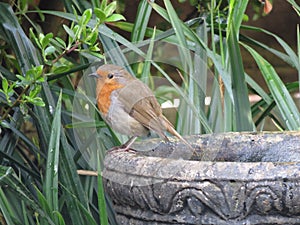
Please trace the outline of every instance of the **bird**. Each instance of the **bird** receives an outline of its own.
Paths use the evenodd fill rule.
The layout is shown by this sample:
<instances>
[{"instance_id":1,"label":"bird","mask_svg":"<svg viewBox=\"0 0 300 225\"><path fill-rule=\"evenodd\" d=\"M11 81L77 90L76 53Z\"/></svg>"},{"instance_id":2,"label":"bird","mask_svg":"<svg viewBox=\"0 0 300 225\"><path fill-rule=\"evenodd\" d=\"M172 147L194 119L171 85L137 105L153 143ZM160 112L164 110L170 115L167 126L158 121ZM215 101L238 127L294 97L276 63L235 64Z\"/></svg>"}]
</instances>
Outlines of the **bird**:
<instances>
[{"instance_id":1,"label":"bird","mask_svg":"<svg viewBox=\"0 0 300 225\"><path fill-rule=\"evenodd\" d=\"M151 130L157 133L160 137L166 141L170 141L165 133L166 131L175 136L188 146L191 150L193 148L175 129L171 122L163 115L161 107L152 91L148 86L138 79L130 74L126 69L120 66L111 64L105 64L97 68L98 69L93 73L89 75L97 78L96 85L96 101L101 116L106 123L115 131L125 135L130 136L129 140L118 149L128 151L136 139L137 137L148 136Z\"/></svg>"}]
</instances>

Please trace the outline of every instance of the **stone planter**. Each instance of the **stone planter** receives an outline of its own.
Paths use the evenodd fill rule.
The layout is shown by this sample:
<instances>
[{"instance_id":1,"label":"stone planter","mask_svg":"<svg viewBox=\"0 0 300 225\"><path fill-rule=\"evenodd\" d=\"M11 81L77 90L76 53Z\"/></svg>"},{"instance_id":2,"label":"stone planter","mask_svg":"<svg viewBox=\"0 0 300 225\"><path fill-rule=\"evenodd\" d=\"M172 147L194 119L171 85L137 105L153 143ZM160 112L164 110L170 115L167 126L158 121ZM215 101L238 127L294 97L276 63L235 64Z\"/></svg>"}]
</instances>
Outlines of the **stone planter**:
<instances>
[{"instance_id":1,"label":"stone planter","mask_svg":"<svg viewBox=\"0 0 300 225\"><path fill-rule=\"evenodd\" d=\"M192 136L186 139L197 149L198 155L191 156L185 146L179 143L161 143L151 151L139 152L112 152L106 155L104 165L103 177L106 190L112 200L119 224L129 225L166 224L291 224L300 224L300 132L286 132L282 133L232 133ZM143 143L143 147L150 145L159 139L151 142Z\"/></svg>"}]
</instances>

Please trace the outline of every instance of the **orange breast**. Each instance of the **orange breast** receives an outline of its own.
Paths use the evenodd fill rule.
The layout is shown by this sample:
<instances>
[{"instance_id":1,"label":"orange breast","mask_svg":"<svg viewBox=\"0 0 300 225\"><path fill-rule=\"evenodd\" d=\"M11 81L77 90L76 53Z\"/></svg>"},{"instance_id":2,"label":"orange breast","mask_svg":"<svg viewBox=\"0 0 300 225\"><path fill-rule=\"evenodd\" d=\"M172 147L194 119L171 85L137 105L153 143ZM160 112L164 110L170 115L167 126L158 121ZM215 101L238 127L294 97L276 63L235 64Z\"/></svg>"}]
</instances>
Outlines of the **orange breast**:
<instances>
[{"instance_id":1,"label":"orange breast","mask_svg":"<svg viewBox=\"0 0 300 225\"><path fill-rule=\"evenodd\" d=\"M124 85L119 84L115 83L111 83L107 84L104 84L104 85L101 90L100 89L99 95L97 99L97 104L99 109L101 113L105 115L108 113L111 103L111 96L112 92L118 89L123 87Z\"/></svg>"}]
</instances>

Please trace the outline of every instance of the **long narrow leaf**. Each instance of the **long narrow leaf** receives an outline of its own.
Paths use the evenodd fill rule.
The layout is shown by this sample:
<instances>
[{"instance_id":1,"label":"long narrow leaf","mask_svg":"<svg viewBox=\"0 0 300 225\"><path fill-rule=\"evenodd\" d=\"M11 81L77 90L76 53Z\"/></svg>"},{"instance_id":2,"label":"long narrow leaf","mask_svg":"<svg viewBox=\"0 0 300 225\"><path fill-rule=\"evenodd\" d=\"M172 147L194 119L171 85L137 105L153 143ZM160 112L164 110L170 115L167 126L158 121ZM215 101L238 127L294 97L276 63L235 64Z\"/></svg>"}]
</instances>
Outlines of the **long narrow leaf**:
<instances>
[{"instance_id":1,"label":"long narrow leaf","mask_svg":"<svg viewBox=\"0 0 300 225\"><path fill-rule=\"evenodd\" d=\"M157 68L172 85L177 91L184 101L186 101L188 106L189 106L195 115L199 118L205 129L206 133L212 133L211 127L210 127L203 111L196 108L193 103L187 96L179 86L168 76L157 63L153 62L154 67Z\"/></svg>"},{"instance_id":2,"label":"long narrow leaf","mask_svg":"<svg viewBox=\"0 0 300 225\"><path fill-rule=\"evenodd\" d=\"M34 210L38 213L41 218L45 219L49 225L53 225L56 223L53 223L52 219L46 214L44 212L35 200L31 193L27 188L17 177L12 168L0 166L0 186L5 187L10 187L5 190L3 189L1 190L5 191L3 192L8 191L16 195L18 200L22 200L25 202L29 209L33 209Z\"/></svg>"},{"instance_id":3,"label":"long narrow leaf","mask_svg":"<svg viewBox=\"0 0 300 225\"><path fill-rule=\"evenodd\" d=\"M60 93L52 124L51 133L48 150L47 166L44 186L44 190L46 198L52 211L59 211L58 198L58 169L59 161L60 141L61 119L61 103L62 93Z\"/></svg>"},{"instance_id":4,"label":"long narrow leaf","mask_svg":"<svg viewBox=\"0 0 300 225\"><path fill-rule=\"evenodd\" d=\"M6 196L1 187L0 188L0 208L2 215L4 218L7 225L14 225L17 220L14 215L14 211L11 206L11 205L8 200Z\"/></svg>"},{"instance_id":5,"label":"long narrow leaf","mask_svg":"<svg viewBox=\"0 0 300 225\"><path fill-rule=\"evenodd\" d=\"M148 86L150 82L149 75L150 75L151 63L153 51L154 46L155 32L155 28L153 34L153 35L150 42L147 53L143 67L142 73L141 76L141 80L147 84Z\"/></svg>"},{"instance_id":6,"label":"long narrow leaf","mask_svg":"<svg viewBox=\"0 0 300 225\"><path fill-rule=\"evenodd\" d=\"M222 63L222 60L220 56L216 54L212 51L209 48L198 36L193 30L188 27L188 26L185 25L183 26L185 34L189 40L190 40L197 45L201 46L206 52L208 57L212 60L218 72L222 78L225 87L228 92L230 98L233 102L233 96L231 87L231 83L230 74L225 69ZM154 3L150 3L157 13L163 17L166 21L170 22L169 16L168 15L165 9L164 9L160 6L158 4ZM182 20L178 22L182 23ZM187 46L190 47L190 46L191 45Z\"/></svg>"},{"instance_id":7,"label":"long narrow leaf","mask_svg":"<svg viewBox=\"0 0 300 225\"><path fill-rule=\"evenodd\" d=\"M230 33L230 31L232 28L233 25L237 31L238 29L239 31L245 12L248 4L248 0L238 1L234 0L230 0L229 3L229 13L228 18L227 33Z\"/></svg>"},{"instance_id":8,"label":"long narrow leaf","mask_svg":"<svg viewBox=\"0 0 300 225\"><path fill-rule=\"evenodd\" d=\"M297 30L297 42L298 56L298 60L300 66L300 28L298 23ZM298 70L298 77L299 87L298 85L299 89L299 94L300 92L300 67ZM300 9L299 12L300 14ZM300 101L300 99L299 101L298 104Z\"/></svg>"},{"instance_id":9,"label":"long narrow leaf","mask_svg":"<svg viewBox=\"0 0 300 225\"><path fill-rule=\"evenodd\" d=\"M133 30L131 33L131 41L134 43L143 40L146 31L147 25L149 21L152 9L153 8L149 5L147 0L143 0L141 1L140 1L136 15L135 21L134 23Z\"/></svg>"},{"instance_id":10,"label":"long narrow leaf","mask_svg":"<svg viewBox=\"0 0 300 225\"><path fill-rule=\"evenodd\" d=\"M39 61L37 58L39 55L37 51L32 44L22 29L14 13L9 5L1 2L0 5L0 33L3 38L8 42L9 42L12 47L20 66L20 68L23 74L33 66L31 65L38 65Z\"/></svg>"},{"instance_id":11,"label":"long narrow leaf","mask_svg":"<svg viewBox=\"0 0 300 225\"><path fill-rule=\"evenodd\" d=\"M286 125L288 129L293 130L300 130L300 115L298 110L292 98L287 89L272 66L259 54L252 48L246 45L243 46L248 50L255 60L262 73L270 91L280 111Z\"/></svg>"},{"instance_id":12,"label":"long narrow leaf","mask_svg":"<svg viewBox=\"0 0 300 225\"><path fill-rule=\"evenodd\" d=\"M229 56L230 67L232 76L232 88L234 99L234 103L236 122L236 131L249 131L253 130L253 126L252 121L250 104L248 95L248 91L245 80L245 75L241 55L239 47L236 36L236 32L234 24L232 24L230 32L227 40Z\"/></svg>"},{"instance_id":13,"label":"long narrow leaf","mask_svg":"<svg viewBox=\"0 0 300 225\"><path fill-rule=\"evenodd\" d=\"M108 220L106 206L105 196L104 192L104 188L102 180L101 171L100 158L99 151L97 154L97 167L98 174L97 178L98 184L98 206L100 213L99 213L101 224L102 225L108 225Z\"/></svg>"},{"instance_id":14,"label":"long narrow leaf","mask_svg":"<svg viewBox=\"0 0 300 225\"><path fill-rule=\"evenodd\" d=\"M196 107L202 109L205 113L205 102L207 90L208 71L208 67L207 63L208 59L206 51L198 45L197 45L195 49L194 62L194 69L192 75L192 79L190 82L189 92L192 92ZM208 31L206 23L204 19L203 22L198 25L196 32L200 39L206 44L208 43ZM204 133L204 128L200 122L198 118L193 117L191 124L193 124L192 133Z\"/></svg>"},{"instance_id":15,"label":"long narrow leaf","mask_svg":"<svg viewBox=\"0 0 300 225\"><path fill-rule=\"evenodd\" d=\"M87 200L81 183L79 177L77 173L77 169L72 155L72 149L67 142L66 138L63 133L61 139L62 144L62 148L60 158L60 171L64 171L64 175L60 173L61 181L63 183L66 200L66 204L71 220L74 225L86 224L85 216L81 208L88 208ZM67 187L67 191L65 190ZM93 223L88 223L91 224Z\"/></svg>"},{"instance_id":16,"label":"long narrow leaf","mask_svg":"<svg viewBox=\"0 0 300 225\"><path fill-rule=\"evenodd\" d=\"M245 41L247 41L251 43L261 47L272 53L290 65L295 68L299 71L300 69L300 63L298 60L297 54L294 51L284 40L275 34L272 33L264 29L250 26L244 26L243 24L242 28L245 29L260 32L262 32L274 38L283 49L287 53L285 54L262 43L248 37L242 36L241 39L245 39Z\"/></svg>"},{"instance_id":17,"label":"long narrow leaf","mask_svg":"<svg viewBox=\"0 0 300 225\"><path fill-rule=\"evenodd\" d=\"M300 6L293 0L287 0L287 2L289 2L293 7L299 16L300 16Z\"/></svg>"}]
</instances>

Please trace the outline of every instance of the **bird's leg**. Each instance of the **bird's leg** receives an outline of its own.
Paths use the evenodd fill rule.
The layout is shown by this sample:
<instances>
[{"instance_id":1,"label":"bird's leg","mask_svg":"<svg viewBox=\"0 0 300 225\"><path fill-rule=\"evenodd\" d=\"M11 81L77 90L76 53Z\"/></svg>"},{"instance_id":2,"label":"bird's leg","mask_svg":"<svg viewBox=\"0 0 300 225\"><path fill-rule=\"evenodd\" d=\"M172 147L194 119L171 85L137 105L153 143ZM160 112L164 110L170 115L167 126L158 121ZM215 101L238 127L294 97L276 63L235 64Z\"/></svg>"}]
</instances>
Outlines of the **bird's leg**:
<instances>
[{"instance_id":1,"label":"bird's leg","mask_svg":"<svg viewBox=\"0 0 300 225\"><path fill-rule=\"evenodd\" d=\"M137 152L133 149L130 149L131 145L133 144L137 137L135 136L132 137L125 143L120 146L113 147L112 149L108 150L108 152L119 151L124 151L129 152L129 151L133 152Z\"/></svg>"},{"instance_id":2,"label":"bird's leg","mask_svg":"<svg viewBox=\"0 0 300 225\"><path fill-rule=\"evenodd\" d=\"M132 137L125 143L120 147L125 149L124 150L124 151L128 151L130 148L130 147L134 142L137 138L138 137L134 136Z\"/></svg>"}]
</instances>

